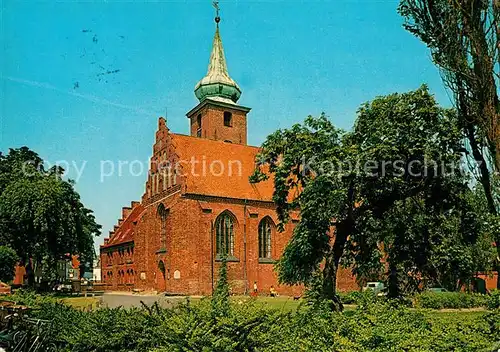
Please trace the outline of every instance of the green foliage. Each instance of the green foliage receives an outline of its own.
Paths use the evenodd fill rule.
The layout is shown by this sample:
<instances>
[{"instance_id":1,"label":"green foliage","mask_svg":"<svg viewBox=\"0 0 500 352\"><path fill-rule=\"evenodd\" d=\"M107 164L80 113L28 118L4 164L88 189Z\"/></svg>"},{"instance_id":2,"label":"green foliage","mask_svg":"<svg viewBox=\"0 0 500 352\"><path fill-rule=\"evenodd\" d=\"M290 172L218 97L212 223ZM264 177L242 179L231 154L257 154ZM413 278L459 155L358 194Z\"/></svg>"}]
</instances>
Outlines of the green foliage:
<instances>
[{"instance_id":1,"label":"green foliage","mask_svg":"<svg viewBox=\"0 0 500 352\"><path fill-rule=\"evenodd\" d=\"M498 88L499 66L497 62L499 51L500 31L491 29L496 26L500 13L500 8L497 1L490 0L478 1L418 0L400 0L398 11L405 19L404 28L417 37L429 48L433 61L440 70L445 86L452 92L457 113L455 119L467 143L464 152L464 160L472 174L483 189L484 202L487 204L486 211L497 226L494 235L497 253L496 269L500 268L500 232L498 228L500 221L500 188L498 182L498 176L500 169L500 128L498 128L498 117L499 105ZM500 278L497 282L497 289L500 289Z\"/></svg>"},{"instance_id":2,"label":"green foliage","mask_svg":"<svg viewBox=\"0 0 500 352\"><path fill-rule=\"evenodd\" d=\"M358 291L352 291L344 293L340 293L340 295L341 299L344 304L351 304L362 305L375 302L376 298L376 296L373 291L370 290L362 292Z\"/></svg>"},{"instance_id":3,"label":"green foliage","mask_svg":"<svg viewBox=\"0 0 500 352\"><path fill-rule=\"evenodd\" d=\"M426 292L415 295L413 301L415 307L420 308L445 309L457 309L470 308L485 307L489 305L490 296L479 294L470 294L462 292L441 292L437 293L433 292Z\"/></svg>"},{"instance_id":4,"label":"green foliage","mask_svg":"<svg viewBox=\"0 0 500 352\"><path fill-rule=\"evenodd\" d=\"M15 273L15 267L19 260L19 259L16 253L12 248L5 246L0 246L0 281L7 283L14 279Z\"/></svg>"},{"instance_id":5,"label":"green foliage","mask_svg":"<svg viewBox=\"0 0 500 352\"><path fill-rule=\"evenodd\" d=\"M468 187L468 180L460 171L460 160L463 149L460 128L456 123L454 110L441 109L425 85L415 91L378 97L360 107L353 131L346 133L336 128L323 114L318 118L308 117L303 124L297 124L288 129L276 131L266 139L257 160L262 163L251 178L255 183L274 175L274 200L282 226L288 220L290 211L300 211L301 218L276 267L281 283L313 285L314 276L320 269L321 288L315 290L317 297L335 300L336 274L341 257L343 265L350 267L358 279L363 280L370 278L380 280L383 268L380 258L386 257L389 268L389 296L396 297L403 293L417 291L423 282L441 282L453 290L470 279L477 268L486 266L487 256L478 255L491 237L483 236L483 222L478 210L468 200L472 192Z\"/></svg>"},{"instance_id":6,"label":"green foliage","mask_svg":"<svg viewBox=\"0 0 500 352\"><path fill-rule=\"evenodd\" d=\"M495 290L491 292L491 295L488 301L488 303L487 307L492 310L495 309L500 309L500 290Z\"/></svg>"},{"instance_id":7,"label":"green foliage","mask_svg":"<svg viewBox=\"0 0 500 352\"><path fill-rule=\"evenodd\" d=\"M358 292L360 291L352 291L340 294L341 299L344 304L354 304L360 306L366 306L375 302L382 303L386 302L391 305L412 307L415 308L441 309L452 309L487 308L492 310L500 308L500 290L495 290L489 295L485 295L476 293L454 292L434 292L428 291L415 294L398 301L389 300L385 297L376 297L372 291Z\"/></svg>"},{"instance_id":8,"label":"green foliage","mask_svg":"<svg viewBox=\"0 0 500 352\"><path fill-rule=\"evenodd\" d=\"M78 254L81 262L89 262L94 258L93 237L100 234L100 226L95 221L92 211L84 207L78 194L74 189L73 182L63 180L64 169L54 167L46 171L43 166L43 161L37 154L26 147L18 149L11 149L7 155L0 154L0 242L5 243L16 251L22 262L27 265L29 280L33 283L33 270L40 267L45 273L54 274L57 261L61 259L68 254ZM54 277L45 277L46 280Z\"/></svg>"},{"instance_id":9,"label":"green foliage","mask_svg":"<svg viewBox=\"0 0 500 352\"><path fill-rule=\"evenodd\" d=\"M16 302L16 304L27 306L34 309L38 309L44 304L49 303L54 304L62 301L51 294L47 294L41 295L32 290L18 289L20 290L16 290L14 294L8 296L9 300Z\"/></svg>"},{"instance_id":10,"label":"green foliage","mask_svg":"<svg viewBox=\"0 0 500 352\"><path fill-rule=\"evenodd\" d=\"M465 313L433 313L381 303L369 302L353 311L338 313L319 307L304 305L295 312L283 313L263 306L254 301L241 304L231 304L225 316L214 317L212 313L213 307L210 299L202 299L196 306L187 302L170 309L151 307L136 309L102 309L91 312L79 311L48 299L42 300L34 314L39 318L53 320L54 327L51 331L51 340L57 342L60 351L153 351L157 352L186 351L251 351L273 352L284 351L367 351L425 351L434 352L491 350L500 339L500 311L488 313L481 312Z\"/></svg>"},{"instance_id":11,"label":"green foliage","mask_svg":"<svg viewBox=\"0 0 500 352\"><path fill-rule=\"evenodd\" d=\"M227 256L223 254L221 265L219 269L217 283L211 300L213 313L215 315L226 316L228 313L230 302L229 303L230 292L230 288L227 275Z\"/></svg>"}]
</instances>

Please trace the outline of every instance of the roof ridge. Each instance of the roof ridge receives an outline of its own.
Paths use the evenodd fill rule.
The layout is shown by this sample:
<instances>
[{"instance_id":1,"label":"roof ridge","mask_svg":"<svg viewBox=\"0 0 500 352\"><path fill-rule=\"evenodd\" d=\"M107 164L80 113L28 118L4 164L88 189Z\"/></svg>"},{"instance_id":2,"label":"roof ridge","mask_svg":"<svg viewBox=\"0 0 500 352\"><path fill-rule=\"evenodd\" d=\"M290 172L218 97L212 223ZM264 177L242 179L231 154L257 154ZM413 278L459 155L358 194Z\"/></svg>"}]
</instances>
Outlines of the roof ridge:
<instances>
[{"instance_id":1,"label":"roof ridge","mask_svg":"<svg viewBox=\"0 0 500 352\"><path fill-rule=\"evenodd\" d=\"M235 143L229 143L222 140L215 140L206 138L202 138L190 135L179 133L170 132L171 135L176 136L183 137L187 137L193 139L210 142L216 143L220 143L225 145L238 146L246 148L262 149L260 148L262 147L245 144L247 145Z\"/></svg>"}]
</instances>

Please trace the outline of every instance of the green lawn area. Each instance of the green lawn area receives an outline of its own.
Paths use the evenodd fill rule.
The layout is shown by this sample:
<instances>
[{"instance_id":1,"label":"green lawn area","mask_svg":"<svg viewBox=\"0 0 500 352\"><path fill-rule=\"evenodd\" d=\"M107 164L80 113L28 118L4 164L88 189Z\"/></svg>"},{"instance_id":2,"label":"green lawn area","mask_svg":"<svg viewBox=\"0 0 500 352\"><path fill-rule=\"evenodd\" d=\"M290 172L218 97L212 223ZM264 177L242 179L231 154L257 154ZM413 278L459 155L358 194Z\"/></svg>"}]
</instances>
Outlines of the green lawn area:
<instances>
[{"instance_id":1,"label":"green lawn area","mask_svg":"<svg viewBox=\"0 0 500 352\"><path fill-rule=\"evenodd\" d=\"M87 309L89 308L94 309L98 308L99 304L99 299L95 297L67 297L62 299L62 301L66 304L78 309Z\"/></svg>"},{"instance_id":2,"label":"green lawn area","mask_svg":"<svg viewBox=\"0 0 500 352\"><path fill-rule=\"evenodd\" d=\"M260 296L256 298L246 296L232 296L231 301L236 304L243 304L247 302L254 301L258 304L285 312L295 311L303 300L295 300L291 297L284 296L276 297ZM478 318L485 314L486 310L483 308L474 308L458 310L451 309L435 310L427 309L423 310L425 314L431 317L436 317L436 319L473 319ZM87 309L90 307L93 309L99 308L99 298L95 297L69 297L61 299L65 303L78 309ZM343 305L346 312L356 309L356 305ZM194 304L200 301L199 297L194 297L189 300ZM181 302L185 299L180 299L176 302Z\"/></svg>"}]
</instances>

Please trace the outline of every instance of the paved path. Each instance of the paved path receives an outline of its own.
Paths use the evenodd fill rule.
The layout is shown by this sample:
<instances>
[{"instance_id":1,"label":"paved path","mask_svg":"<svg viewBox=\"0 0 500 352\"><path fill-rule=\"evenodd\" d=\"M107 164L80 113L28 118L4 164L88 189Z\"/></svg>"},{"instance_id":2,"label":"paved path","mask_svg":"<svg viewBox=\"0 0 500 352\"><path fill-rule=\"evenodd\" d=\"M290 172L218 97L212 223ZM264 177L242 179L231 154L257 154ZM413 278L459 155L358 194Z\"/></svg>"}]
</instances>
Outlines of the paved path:
<instances>
[{"instance_id":1,"label":"paved path","mask_svg":"<svg viewBox=\"0 0 500 352\"><path fill-rule=\"evenodd\" d=\"M186 297L176 296L152 295L131 294L123 293L106 293L99 298L101 306L113 308L121 306L125 308L136 307L140 307L142 300L146 305L150 306L157 302L160 306L165 307L171 307L173 304L181 302L186 299Z\"/></svg>"}]
</instances>

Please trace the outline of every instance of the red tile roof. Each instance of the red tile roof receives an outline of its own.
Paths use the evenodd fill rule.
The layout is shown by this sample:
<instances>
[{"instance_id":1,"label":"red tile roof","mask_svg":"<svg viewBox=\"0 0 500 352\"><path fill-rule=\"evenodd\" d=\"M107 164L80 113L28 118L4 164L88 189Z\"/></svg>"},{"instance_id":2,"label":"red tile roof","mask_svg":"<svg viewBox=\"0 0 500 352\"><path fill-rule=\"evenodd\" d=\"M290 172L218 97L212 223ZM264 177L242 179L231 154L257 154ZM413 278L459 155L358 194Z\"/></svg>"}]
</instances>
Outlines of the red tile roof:
<instances>
[{"instance_id":1,"label":"red tile roof","mask_svg":"<svg viewBox=\"0 0 500 352\"><path fill-rule=\"evenodd\" d=\"M135 223L140 217L145 209L140 203L133 208L131 212L123 221L117 230L113 234L109 240L107 244L102 245L101 248L109 247L133 241Z\"/></svg>"},{"instance_id":2,"label":"red tile roof","mask_svg":"<svg viewBox=\"0 0 500 352\"><path fill-rule=\"evenodd\" d=\"M253 173L255 166L255 157L259 151L258 147L242 145L171 133L176 152L182 161L183 175L187 175L185 193L208 195L220 197L255 200L271 201L274 188L272 179L255 184L249 183L249 176Z\"/></svg>"}]
</instances>

